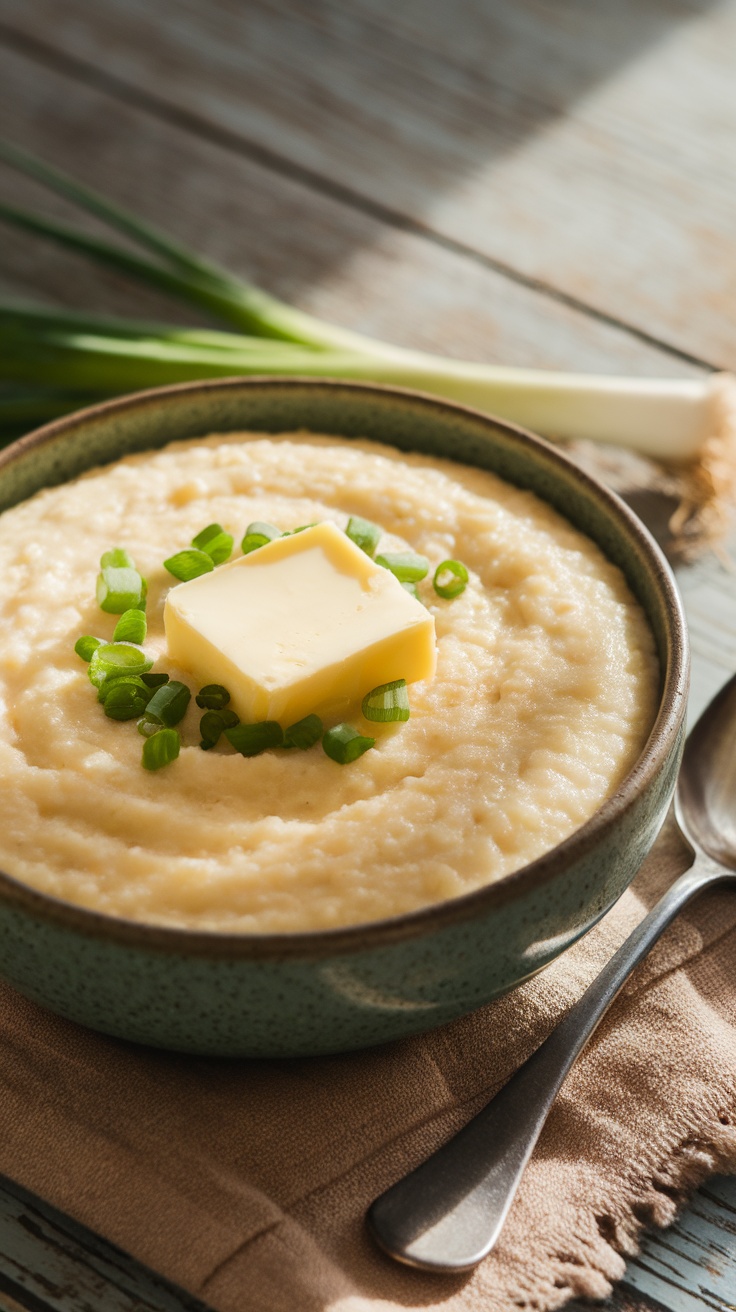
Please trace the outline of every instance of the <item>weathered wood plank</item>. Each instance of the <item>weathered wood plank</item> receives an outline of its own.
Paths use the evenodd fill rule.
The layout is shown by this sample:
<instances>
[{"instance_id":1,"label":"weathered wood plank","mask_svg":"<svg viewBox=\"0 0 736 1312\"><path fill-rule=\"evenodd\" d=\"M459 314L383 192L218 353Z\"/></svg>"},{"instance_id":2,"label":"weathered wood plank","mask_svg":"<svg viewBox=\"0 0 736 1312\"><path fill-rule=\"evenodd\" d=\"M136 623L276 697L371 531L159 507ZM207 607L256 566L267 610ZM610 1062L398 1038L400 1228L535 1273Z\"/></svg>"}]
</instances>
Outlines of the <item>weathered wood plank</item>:
<instances>
[{"instance_id":1,"label":"weathered wood plank","mask_svg":"<svg viewBox=\"0 0 736 1312\"><path fill-rule=\"evenodd\" d=\"M226 149L197 140L188 133L7 49L0 48L0 116L4 134L69 170L207 254L308 310L386 339L466 357L567 368L638 373L683 374L680 362L620 331L509 280L423 238L394 229ZM5 293L102 311L196 322L200 316L39 240L1 228L0 287ZM77 213L4 166L0 172L0 193L11 202L79 221Z\"/></svg>"},{"instance_id":2,"label":"weathered wood plank","mask_svg":"<svg viewBox=\"0 0 736 1312\"><path fill-rule=\"evenodd\" d=\"M616 6L572 2L546 10L529 0L520 5L484 6L473 0L405 6L314 0L251 0L247 7L222 1L207 6L175 0L66 0L4 0L5 24L87 63L91 76L113 74L124 85L238 140L279 156L383 212L426 228L512 271L725 367L736 361L736 324L730 312L735 274L732 239L736 216L736 160L732 148L736 118L732 55L736 37L736 3L629 1Z\"/></svg>"}]
</instances>

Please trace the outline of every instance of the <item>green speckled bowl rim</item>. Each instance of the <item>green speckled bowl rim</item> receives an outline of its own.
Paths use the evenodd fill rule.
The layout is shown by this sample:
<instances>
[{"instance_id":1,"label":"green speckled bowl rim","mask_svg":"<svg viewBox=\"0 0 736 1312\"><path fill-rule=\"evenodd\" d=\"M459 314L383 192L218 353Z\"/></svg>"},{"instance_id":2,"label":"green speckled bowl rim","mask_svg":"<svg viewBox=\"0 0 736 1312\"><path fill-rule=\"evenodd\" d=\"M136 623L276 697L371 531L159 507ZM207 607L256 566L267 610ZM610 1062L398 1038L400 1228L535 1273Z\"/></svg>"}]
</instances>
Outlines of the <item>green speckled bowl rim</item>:
<instances>
[{"instance_id":1,"label":"green speckled bowl rim","mask_svg":"<svg viewBox=\"0 0 736 1312\"><path fill-rule=\"evenodd\" d=\"M605 842L642 788L649 786L666 762L684 722L689 682L689 645L686 621L674 579L664 556L645 526L617 495L593 479L550 443L517 425L471 408L410 389L327 379L261 376L218 379L146 390L90 407L34 430L0 452L0 480L5 467L39 447L63 441L67 434L109 416L113 418L184 395L199 398L229 390L305 389L345 397L360 394L384 404L391 397L417 411L445 412L488 427L490 438L500 430L570 481L571 477L614 524L630 551L643 562L659 590L667 620L667 650L660 707L644 749L616 792L573 834L537 859L497 881L456 898L395 917L327 930L281 934L241 934L151 925L93 911L40 892L0 870L0 897L14 906L84 934L156 951L195 957L270 961L324 958L386 946L474 918L554 880L558 873L600 847L601 860L606 860Z\"/></svg>"}]
</instances>

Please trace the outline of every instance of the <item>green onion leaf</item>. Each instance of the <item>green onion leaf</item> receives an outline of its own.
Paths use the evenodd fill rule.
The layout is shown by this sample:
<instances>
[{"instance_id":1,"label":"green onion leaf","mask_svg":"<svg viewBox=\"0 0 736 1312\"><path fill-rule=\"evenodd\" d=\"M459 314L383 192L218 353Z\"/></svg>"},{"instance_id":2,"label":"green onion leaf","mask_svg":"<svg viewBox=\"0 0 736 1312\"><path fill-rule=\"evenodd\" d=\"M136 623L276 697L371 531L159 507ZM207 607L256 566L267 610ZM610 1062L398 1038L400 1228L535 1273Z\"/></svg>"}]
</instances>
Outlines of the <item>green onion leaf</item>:
<instances>
[{"instance_id":1,"label":"green onion leaf","mask_svg":"<svg viewBox=\"0 0 736 1312\"><path fill-rule=\"evenodd\" d=\"M205 552L211 559L215 566L225 562L231 555L234 543L233 537L223 529L219 523L212 523L193 538L191 546Z\"/></svg>"},{"instance_id":2,"label":"green onion leaf","mask_svg":"<svg viewBox=\"0 0 736 1312\"><path fill-rule=\"evenodd\" d=\"M220 710L228 704L230 700L230 695L228 691L224 686L216 684L212 684L202 687L196 697L196 703L201 709Z\"/></svg>"},{"instance_id":3,"label":"green onion leaf","mask_svg":"<svg viewBox=\"0 0 736 1312\"><path fill-rule=\"evenodd\" d=\"M97 577L96 594L99 607L107 613L121 614L130 609L143 609L145 603L146 589L144 580L135 568L128 566L121 567L108 565L103 567Z\"/></svg>"},{"instance_id":4,"label":"green onion leaf","mask_svg":"<svg viewBox=\"0 0 736 1312\"><path fill-rule=\"evenodd\" d=\"M117 568L128 568L135 569L135 562L126 550L117 548L104 553L100 561L100 568L103 569L110 567Z\"/></svg>"},{"instance_id":5,"label":"green onion leaf","mask_svg":"<svg viewBox=\"0 0 736 1312\"><path fill-rule=\"evenodd\" d=\"M342 765L353 761L375 745L375 739L362 735L346 723L341 723L326 732L322 740L323 749L331 759Z\"/></svg>"},{"instance_id":6,"label":"green onion leaf","mask_svg":"<svg viewBox=\"0 0 736 1312\"><path fill-rule=\"evenodd\" d=\"M141 675L150 669L153 664L153 659L147 657L142 648L135 644L124 642L103 643L92 654L88 670L88 676L95 687L100 688L107 678L125 674Z\"/></svg>"},{"instance_id":7,"label":"green onion leaf","mask_svg":"<svg viewBox=\"0 0 736 1312\"><path fill-rule=\"evenodd\" d=\"M213 570L214 566L212 558L204 551L193 548L188 548L177 553L163 562L166 569L176 578L181 581L189 581Z\"/></svg>"},{"instance_id":8,"label":"green onion leaf","mask_svg":"<svg viewBox=\"0 0 736 1312\"><path fill-rule=\"evenodd\" d=\"M191 695L189 688L184 684L175 680L171 680L154 691L147 705L145 719L151 722L157 722L161 726L170 728L179 723L184 716L188 707Z\"/></svg>"},{"instance_id":9,"label":"green onion leaf","mask_svg":"<svg viewBox=\"0 0 736 1312\"><path fill-rule=\"evenodd\" d=\"M171 728L164 728L156 732L145 740L142 751L142 766L149 770L156 770L170 763L179 756L181 742L178 730Z\"/></svg>"},{"instance_id":10,"label":"green onion leaf","mask_svg":"<svg viewBox=\"0 0 736 1312\"><path fill-rule=\"evenodd\" d=\"M264 721L254 724L241 724L225 730L225 736L234 748L245 757L255 756L270 748L279 747L283 745L283 730L277 721Z\"/></svg>"},{"instance_id":11,"label":"green onion leaf","mask_svg":"<svg viewBox=\"0 0 736 1312\"><path fill-rule=\"evenodd\" d=\"M407 551L398 553L387 553L376 557L376 563L388 569L400 581L416 582L424 578L429 571L429 562L427 558L416 553Z\"/></svg>"},{"instance_id":12,"label":"green onion leaf","mask_svg":"<svg viewBox=\"0 0 736 1312\"><path fill-rule=\"evenodd\" d=\"M102 645L102 640L89 635L85 635L80 637L75 644L74 649L75 653L85 662L89 662L95 650Z\"/></svg>"},{"instance_id":13,"label":"green onion leaf","mask_svg":"<svg viewBox=\"0 0 736 1312\"><path fill-rule=\"evenodd\" d=\"M323 724L319 716L311 714L285 729L283 744L285 748L294 747L304 750L309 750L323 735Z\"/></svg>"},{"instance_id":14,"label":"green onion leaf","mask_svg":"<svg viewBox=\"0 0 736 1312\"><path fill-rule=\"evenodd\" d=\"M146 686L154 690L169 682L169 674L161 672L152 672L150 673L145 673L140 676Z\"/></svg>"},{"instance_id":15,"label":"green onion leaf","mask_svg":"<svg viewBox=\"0 0 736 1312\"><path fill-rule=\"evenodd\" d=\"M434 573L433 585L436 592L441 598L452 599L458 596L464 591L469 579L468 569L459 561L455 560L446 560L439 565ZM440 581L442 576L451 576L444 584Z\"/></svg>"},{"instance_id":16,"label":"green onion leaf","mask_svg":"<svg viewBox=\"0 0 736 1312\"><path fill-rule=\"evenodd\" d=\"M239 724L239 718L234 712L224 709L220 711L207 710L200 720L200 747L204 750L208 750L216 746L223 731L227 728L232 728Z\"/></svg>"},{"instance_id":17,"label":"green onion leaf","mask_svg":"<svg viewBox=\"0 0 736 1312\"><path fill-rule=\"evenodd\" d=\"M127 641L140 644L145 640L147 632L147 623L144 613L139 609L135 608L126 611L122 614L115 627L113 635L113 641Z\"/></svg>"},{"instance_id":18,"label":"green onion leaf","mask_svg":"<svg viewBox=\"0 0 736 1312\"><path fill-rule=\"evenodd\" d=\"M104 685L100 692L105 690L104 703L104 710L107 717L121 721L137 718L144 712L151 694L142 682L126 678L111 680L109 688Z\"/></svg>"},{"instance_id":19,"label":"green onion leaf","mask_svg":"<svg viewBox=\"0 0 736 1312\"><path fill-rule=\"evenodd\" d=\"M351 516L349 520L345 531L347 536L370 557L374 556L382 531L377 525L358 516Z\"/></svg>"},{"instance_id":20,"label":"green onion leaf","mask_svg":"<svg viewBox=\"0 0 736 1312\"><path fill-rule=\"evenodd\" d=\"M256 521L248 525L246 532L241 544L241 549L244 555L248 554L273 540L282 536L281 530L266 522Z\"/></svg>"},{"instance_id":21,"label":"green onion leaf","mask_svg":"<svg viewBox=\"0 0 736 1312\"><path fill-rule=\"evenodd\" d=\"M405 679L400 679L376 687L363 698L362 705L362 713L367 720L384 723L398 721L407 721L410 717L410 709Z\"/></svg>"}]
</instances>

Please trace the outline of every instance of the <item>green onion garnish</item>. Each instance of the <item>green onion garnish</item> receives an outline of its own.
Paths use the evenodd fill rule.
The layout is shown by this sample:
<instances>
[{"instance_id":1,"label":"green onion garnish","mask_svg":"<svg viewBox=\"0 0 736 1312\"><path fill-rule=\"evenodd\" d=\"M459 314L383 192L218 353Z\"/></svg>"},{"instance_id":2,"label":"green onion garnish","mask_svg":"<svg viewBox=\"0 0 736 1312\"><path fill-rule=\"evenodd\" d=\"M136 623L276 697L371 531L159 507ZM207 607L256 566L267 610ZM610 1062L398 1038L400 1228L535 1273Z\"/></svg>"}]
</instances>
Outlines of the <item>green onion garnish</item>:
<instances>
[{"instance_id":1,"label":"green onion garnish","mask_svg":"<svg viewBox=\"0 0 736 1312\"><path fill-rule=\"evenodd\" d=\"M170 728L179 723L185 714L188 707L191 695L189 688L184 684L175 680L171 680L154 691L148 703L144 718L149 722L154 722L161 726Z\"/></svg>"},{"instance_id":2,"label":"green onion garnish","mask_svg":"<svg viewBox=\"0 0 736 1312\"><path fill-rule=\"evenodd\" d=\"M418 589L415 582L404 580L401 584L402 588L417 600L421 601Z\"/></svg>"},{"instance_id":3,"label":"green onion garnish","mask_svg":"<svg viewBox=\"0 0 736 1312\"><path fill-rule=\"evenodd\" d=\"M273 540L282 536L281 530L266 522L256 521L248 525L246 532L241 544L241 549L244 555L248 554Z\"/></svg>"},{"instance_id":4,"label":"green onion garnish","mask_svg":"<svg viewBox=\"0 0 736 1312\"><path fill-rule=\"evenodd\" d=\"M102 645L102 640L89 635L84 635L79 638L75 644L74 649L75 653L85 662L89 662L95 650Z\"/></svg>"},{"instance_id":5,"label":"green onion garnish","mask_svg":"<svg viewBox=\"0 0 736 1312\"><path fill-rule=\"evenodd\" d=\"M201 709L220 710L228 704L230 700L230 695L228 691L224 686L216 684L213 684L202 687L196 697L196 703Z\"/></svg>"},{"instance_id":6,"label":"green onion garnish","mask_svg":"<svg viewBox=\"0 0 736 1312\"><path fill-rule=\"evenodd\" d=\"M103 701L105 714L110 718L123 721L139 717L145 710L151 693L141 681L130 678L123 678L110 681L110 687L106 689Z\"/></svg>"},{"instance_id":7,"label":"green onion garnish","mask_svg":"<svg viewBox=\"0 0 736 1312\"><path fill-rule=\"evenodd\" d=\"M220 524L214 523L208 526L193 538L191 546L205 552L212 560L215 566L225 562L231 554L233 548L234 540L232 536L224 530Z\"/></svg>"},{"instance_id":8,"label":"green onion garnish","mask_svg":"<svg viewBox=\"0 0 736 1312\"><path fill-rule=\"evenodd\" d=\"M129 674L119 674L108 676L99 688L97 700L104 704L113 688L121 684L127 684L136 689L140 697L144 702L143 710L152 696L152 690L148 688L141 676Z\"/></svg>"},{"instance_id":9,"label":"green onion garnish","mask_svg":"<svg viewBox=\"0 0 736 1312\"><path fill-rule=\"evenodd\" d=\"M110 567L117 568L130 568L135 569L135 562L126 550L117 548L104 553L100 561L100 568L103 569Z\"/></svg>"},{"instance_id":10,"label":"green onion garnish","mask_svg":"<svg viewBox=\"0 0 736 1312\"><path fill-rule=\"evenodd\" d=\"M200 747L204 750L208 750L216 746L223 731L227 728L232 728L239 724L239 717L232 711L224 709L220 711L207 710L200 720Z\"/></svg>"},{"instance_id":11,"label":"green onion garnish","mask_svg":"<svg viewBox=\"0 0 736 1312\"><path fill-rule=\"evenodd\" d=\"M177 553L163 562L165 568L176 578L181 581L189 581L213 570L214 566L213 560L207 552L193 548L187 548Z\"/></svg>"},{"instance_id":12,"label":"green onion garnish","mask_svg":"<svg viewBox=\"0 0 736 1312\"><path fill-rule=\"evenodd\" d=\"M469 579L468 569L459 561L455 560L446 560L439 565L434 573L433 585L436 592L441 598L452 599L458 596L464 591ZM443 575L450 575L450 580L444 583L439 581Z\"/></svg>"},{"instance_id":13,"label":"green onion garnish","mask_svg":"<svg viewBox=\"0 0 736 1312\"><path fill-rule=\"evenodd\" d=\"M390 570L399 581L415 582L424 578L429 571L429 562L427 558L416 553L410 552L401 552L399 553L387 553L376 557L376 563Z\"/></svg>"},{"instance_id":14,"label":"green onion garnish","mask_svg":"<svg viewBox=\"0 0 736 1312\"><path fill-rule=\"evenodd\" d=\"M142 648L135 644L125 642L111 643L102 643L93 653L88 668L88 676L95 687L100 688L107 678L125 674L141 675L150 669L153 664L153 659L147 657Z\"/></svg>"},{"instance_id":15,"label":"green onion garnish","mask_svg":"<svg viewBox=\"0 0 736 1312\"><path fill-rule=\"evenodd\" d=\"M149 770L156 770L170 763L179 756L181 742L178 730L171 728L164 728L156 732L145 740L142 751L142 765Z\"/></svg>"},{"instance_id":16,"label":"green onion garnish","mask_svg":"<svg viewBox=\"0 0 736 1312\"><path fill-rule=\"evenodd\" d=\"M365 696L362 702L362 713L367 720L383 723L408 720L410 716L410 707L405 679L400 679L376 687Z\"/></svg>"},{"instance_id":17,"label":"green onion garnish","mask_svg":"<svg viewBox=\"0 0 736 1312\"><path fill-rule=\"evenodd\" d=\"M345 532L347 536L370 557L374 556L382 531L377 525L358 516L350 516Z\"/></svg>"},{"instance_id":18,"label":"green onion garnish","mask_svg":"<svg viewBox=\"0 0 736 1312\"><path fill-rule=\"evenodd\" d=\"M309 750L323 735L323 724L319 716L311 714L285 729L283 743L284 748L294 747L303 750Z\"/></svg>"},{"instance_id":19,"label":"green onion garnish","mask_svg":"<svg viewBox=\"0 0 736 1312\"><path fill-rule=\"evenodd\" d=\"M150 673L145 673L140 676L146 686L154 690L165 684L169 681L169 674L161 672L152 672Z\"/></svg>"},{"instance_id":20,"label":"green onion garnish","mask_svg":"<svg viewBox=\"0 0 736 1312\"><path fill-rule=\"evenodd\" d=\"M283 743L283 730L277 721L264 721L254 724L241 724L225 730L225 735L231 745L245 757L255 756L270 748L280 747Z\"/></svg>"},{"instance_id":21,"label":"green onion garnish","mask_svg":"<svg viewBox=\"0 0 736 1312\"><path fill-rule=\"evenodd\" d=\"M126 611L122 614L115 627L113 635L113 642L126 641L140 644L145 640L147 632L147 624L145 614L139 609L135 608Z\"/></svg>"},{"instance_id":22,"label":"green onion garnish","mask_svg":"<svg viewBox=\"0 0 736 1312\"><path fill-rule=\"evenodd\" d=\"M322 743L325 753L333 760L342 765L353 761L375 745L375 739L362 735L346 723L341 723L327 731L323 736Z\"/></svg>"},{"instance_id":23,"label":"green onion garnish","mask_svg":"<svg viewBox=\"0 0 736 1312\"><path fill-rule=\"evenodd\" d=\"M96 596L100 608L107 613L121 614L130 609L141 609L145 608L146 585L138 571L130 566L115 566L109 565L103 567L97 577L96 588ZM116 553L105 553L111 555Z\"/></svg>"},{"instance_id":24,"label":"green onion garnish","mask_svg":"<svg viewBox=\"0 0 736 1312\"><path fill-rule=\"evenodd\" d=\"M311 522L311 523L299 526L291 530L284 532L282 536L296 535L310 528L317 526L317 522Z\"/></svg>"}]
</instances>

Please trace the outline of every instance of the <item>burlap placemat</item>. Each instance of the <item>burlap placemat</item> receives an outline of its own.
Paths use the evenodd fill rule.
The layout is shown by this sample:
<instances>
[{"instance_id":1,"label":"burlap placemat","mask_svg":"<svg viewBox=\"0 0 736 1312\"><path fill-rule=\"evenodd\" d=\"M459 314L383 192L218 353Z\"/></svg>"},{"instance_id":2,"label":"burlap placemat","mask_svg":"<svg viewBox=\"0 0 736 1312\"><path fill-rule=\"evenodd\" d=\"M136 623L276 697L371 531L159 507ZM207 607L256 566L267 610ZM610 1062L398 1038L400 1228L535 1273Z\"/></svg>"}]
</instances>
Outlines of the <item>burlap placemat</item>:
<instances>
[{"instance_id":1,"label":"burlap placemat","mask_svg":"<svg viewBox=\"0 0 736 1312\"><path fill-rule=\"evenodd\" d=\"M0 1170L223 1312L376 1312L376 1308L462 1310L555 1309L573 1295L604 1296L645 1226L668 1224L688 1192L710 1173L736 1171L736 894L712 891L678 920L635 975L563 1087L496 1251L471 1276L430 1276L397 1266L375 1248L364 1228L364 1212L372 1198L461 1126L533 1050L687 859L676 835L668 828L629 892L596 929L542 974L508 996L434 1033L357 1054L308 1060L258 1062L193 1059L149 1050L97 1035L48 1014L5 987L0 994Z\"/></svg>"}]
</instances>

